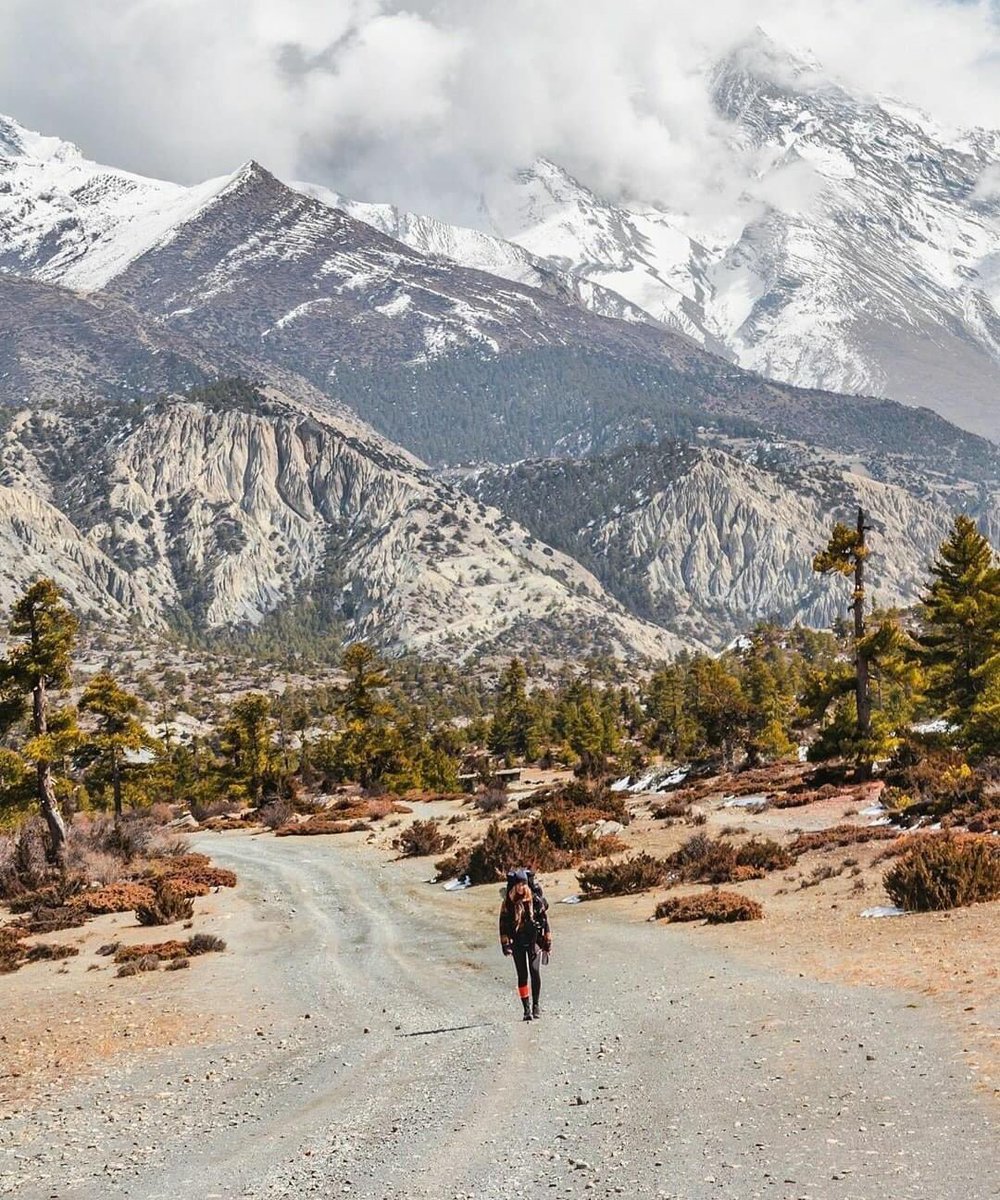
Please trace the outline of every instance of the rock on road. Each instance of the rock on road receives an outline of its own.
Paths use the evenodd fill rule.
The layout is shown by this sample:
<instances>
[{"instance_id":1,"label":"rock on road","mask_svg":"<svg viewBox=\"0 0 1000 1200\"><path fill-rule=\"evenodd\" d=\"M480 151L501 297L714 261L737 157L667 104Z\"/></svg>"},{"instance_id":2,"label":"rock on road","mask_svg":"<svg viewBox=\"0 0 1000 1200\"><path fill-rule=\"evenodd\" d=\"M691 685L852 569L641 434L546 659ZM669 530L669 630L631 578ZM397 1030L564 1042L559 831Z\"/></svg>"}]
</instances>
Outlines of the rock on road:
<instances>
[{"instance_id":1,"label":"rock on road","mask_svg":"<svg viewBox=\"0 0 1000 1200\"><path fill-rule=\"evenodd\" d=\"M994 1102L977 1094L952 1035L900 994L827 984L734 960L699 942L698 931L638 923L600 904L552 908L556 946L546 975L542 1022L522 1024L510 964L500 956L493 931L498 891L488 887L449 895L422 882L428 863L388 864L375 850L334 840L236 836L204 839L215 860L239 871L241 901L227 932L231 951L211 964L213 986L222 991L233 1026L204 1045L166 1050L109 1071L0 1124L0 1193L22 1199L127 1197L139 1200L272 1200L340 1195L379 1200L629 1196L683 1200L981 1200L1000 1196ZM202 963L195 963L183 984L194 985Z\"/></svg>"}]
</instances>

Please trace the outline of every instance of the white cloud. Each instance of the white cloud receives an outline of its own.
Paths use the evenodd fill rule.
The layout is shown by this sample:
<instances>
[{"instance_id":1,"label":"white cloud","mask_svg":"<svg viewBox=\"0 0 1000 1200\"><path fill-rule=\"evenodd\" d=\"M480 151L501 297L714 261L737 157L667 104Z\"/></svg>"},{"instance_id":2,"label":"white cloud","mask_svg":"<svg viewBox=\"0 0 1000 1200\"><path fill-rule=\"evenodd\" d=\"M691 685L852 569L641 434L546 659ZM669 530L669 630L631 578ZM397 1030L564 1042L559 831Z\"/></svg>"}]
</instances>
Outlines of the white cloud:
<instances>
[{"instance_id":1,"label":"white cloud","mask_svg":"<svg viewBox=\"0 0 1000 1200\"><path fill-rule=\"evenodd\" d=\"M745 176L708 96L707 69L761 26L783 43L811 53L828 73L856 89L891 94L927 109L942 124L1000 126L1000 34L987 2L952 4L931 0L696 0L248 0L6 0L0 8L0 111L78 142L91 157L186 181L220 173L253 156L287 177L310 177L362 198L385 199L455 219L473 219L476 196L491 177L546 154L601 190L691 206L718 201ZM806 195L816 183L802 166L780 185Z\"/></svg>"}]
</instances>

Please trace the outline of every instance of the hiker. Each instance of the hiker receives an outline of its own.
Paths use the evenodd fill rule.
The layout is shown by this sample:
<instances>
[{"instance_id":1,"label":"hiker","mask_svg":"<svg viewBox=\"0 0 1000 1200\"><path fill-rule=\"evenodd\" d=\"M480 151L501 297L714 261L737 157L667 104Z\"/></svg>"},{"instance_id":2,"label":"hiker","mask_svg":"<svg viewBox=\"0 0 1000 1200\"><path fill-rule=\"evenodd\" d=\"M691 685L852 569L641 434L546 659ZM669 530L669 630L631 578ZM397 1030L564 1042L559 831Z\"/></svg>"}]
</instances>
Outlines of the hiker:
<instances>
[{"instance_id":1,"label":"hiker","mask_svg":"<svg viewBox=\"0 0 1000 1200\"><path fill-rule=\"evenodd\" d=\"M551 947L551 933L546 910L548 906L539 889L533 890L531 873L523 869L509 874L507 890L499 913L499 930L501 947L505 956L513 956L517 972L518 993L523 1003L523 1020L528 1021L540 1018L541 966L543 954L546 960Z\"/></svg>"}]
</instances>

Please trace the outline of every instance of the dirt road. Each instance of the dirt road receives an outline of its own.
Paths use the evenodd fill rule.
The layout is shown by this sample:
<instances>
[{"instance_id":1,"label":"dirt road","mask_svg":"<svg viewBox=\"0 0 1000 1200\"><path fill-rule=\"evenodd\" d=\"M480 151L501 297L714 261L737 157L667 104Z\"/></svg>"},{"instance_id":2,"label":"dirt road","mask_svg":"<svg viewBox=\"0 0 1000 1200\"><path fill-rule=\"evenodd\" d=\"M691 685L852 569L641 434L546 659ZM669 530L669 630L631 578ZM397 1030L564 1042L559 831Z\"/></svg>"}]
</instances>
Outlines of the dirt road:
<instances>
[{"instance_id":1,"label":"dirt road","mask_svg":"<svg viewBox=\"0 0 1000 1200\"><path fill-rule=\"evenodd\" d=\"M208 1044L149 1055L0 1123L0 1193L20 1198L129 1196L165 1200L354 1196L373 1200L605 1196L791 1200L983 1200L1000 1195L994 1103L976 1093L956 1041L907 995L842 987L732 960L699 942L698 931L628 921L608 905L553 906L556 951L546 974L542 1022L521 1024L510 965L498 953L492 928L497 895L492 888L449 894L422 882L428 863L388 864L376 851L335 841L236 836L209 839L214 859L239 871L242 898L226 930L231 952L182 974L201 1002L232 1015Z\"/></svg>"}]
</instances>

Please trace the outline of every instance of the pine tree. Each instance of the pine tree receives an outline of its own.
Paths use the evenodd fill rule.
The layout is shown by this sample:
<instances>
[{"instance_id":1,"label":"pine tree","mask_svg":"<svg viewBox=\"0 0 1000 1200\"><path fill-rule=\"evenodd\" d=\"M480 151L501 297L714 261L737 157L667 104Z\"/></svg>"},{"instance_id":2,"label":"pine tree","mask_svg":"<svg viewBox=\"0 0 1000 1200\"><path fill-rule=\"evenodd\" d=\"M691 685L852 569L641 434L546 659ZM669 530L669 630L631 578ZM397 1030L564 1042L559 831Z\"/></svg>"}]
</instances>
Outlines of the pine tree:
<instances>
[{"instance_id":1,"label":"pine tree","mask_svg":"<svg viewBox=\"0 0 1000 1200\"><path fill-rule=\"evenodd\" d=\"M922 599L925 628L919 640L928 677L928 697L938 705L944 717L964 727L987 685L986 664L1000 649L1000 568L990 543L969 517L957 516L947 539L942 543L931 569L933 580Z\"/></svg>"},{"instance_id":2,"label":"pine tree","mask_svg":"<svg viewBox=\"0 0 1000 1200\"><path fill-rule=\"evenodd\" d=\"M539 748L539 732L535 715L527 695L527 673L522 660L514 658L500 677L498 695L489 737L489 748L495 754L532 760L537 757Z\"/></svg>"},{"instance_id":3,"label":"pine tree","mask_svg":"<svg viewBox=\"0 0 1000 1200\"><path fill-rule=\"evenodd\" d=\"M744 674L743 685L748 707L748 734L746 746L750 763L787 757L796 749L789 735L789 725L796 708L794 692L788 686L784 658L776 638L777 630L757 629L752 636L750 646L744 654L742 662Z\"/></svg>"},{"instance_id":4,"label":"pine tree","mask_svg":"<svg viewBox=\"0 0 1000 1200\"><path fill-rule=\"evenodd\" d=\"M260 804L264 779L272 766L271 723L270 719L271 705L269 697L261 693L248 693L234 703L231 710L230 733L232 738L237 770L244 781L255 804Z\"/></svg>"},{"instance_id":5,"label":"pine tree","mask_svg":"<svg viewBox=\"0 0 1000 1200\"><path fill-rule=\"evenodd\" d=\"M855 680L855 704L857 741L861 744L868 739L871 729L871 704L869 680L869 662L864 652L863 641L866 632L865 617L865 567L870 551L866 536L870 529L865 523L864 510L858 507L856 526L853 530L839 522L835 525L826 548L814 557L812 569L821 574L838 573L854 580L852 607L854 626Z\"/></svg>"},{"instance_id":6,"label":"pine tree","mask_svg":"<svg viewBox=\"0 0 1000 1200\"><path fill-rule=\"evenodd\" d=\"M366 642L352 644L342 655L341 666L349 678L343 694L342 710L347 720L366 722L383 712L385 708L379 693L390 684L384 667L376 652Z\"/></svg>"},{"instance_id":7,"label":"pine tree","mask_svg":"<svg viewBox=\"0 0 1000 1200\"><path fill-rule=\"evenodd\" d=\"M1000 756L1000 651L977 671L978 694L972 706L966 728L966 739L972 754L978 757Z\"/></svg>"},{"instance_id":8,"label":"pine tree","mask_svg":"<svg viewBox=\"0 0 1000 1200\"><path fill-rule=\"evenodd\" d=\"M84 740L84 745L106 763L112 786L115 824L120 821L123 813L122 792L122 774L126 752L154 746L155 742L146 731L139 718L142 711L142 704L138 697L121 687L109 672L101 672L92 678L85 689L78 706L81 713L91 713L98 718L96 730Z\"/></svg>"},{"instance_id":9,"label":"pine tree","mask_svg":"<svg viewBox=\"0 0 1000 1200\"><path fill-rule=\"evenodd\" d=\"M688 758L696 747L700 734L696 723L688 710L686 664L679 662L659 668L650 679L645 695L646 707L652 724L647 735L650 745L676 760Z\"/></svg>"},{"instance_id":10,"label":"pine tree","mask_svg":"<svg viewBox=\"0 0 1000 1200\"><path fill-rule=\"evenodd\" d=\"M78 621L65 604L63 594L52 580L42 579L33 584L14 605L9 624L9 634L13 644L0 664L0 692L4 697L3 708L7 722L15 719L30 693L33 737L24 748L24 756L35 763L36 796L49 833L49 853L53 862L61 868L65 866L66 830L55 791L53 763L62 756L71 738L70 722L64 717L55 720L50 710L49 691L69 685L72 653Z\"/></svg>"},{"instance_id":11,"label":"pine tree","mask_svg":"<svg viewBox=\"0 0 1000 1200\"><path fill-rule=\"evenodd\" d=\"M739 679L722 660L700 655L693 659L687 672L686 689L686 708L699 729L705 746L710 749L720 751L725 762L731 762L739 745L745 742L749 717L749 707Z\"/></svg>"}]
</instances>

